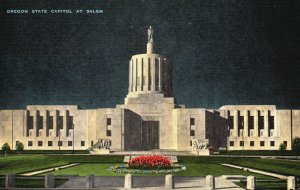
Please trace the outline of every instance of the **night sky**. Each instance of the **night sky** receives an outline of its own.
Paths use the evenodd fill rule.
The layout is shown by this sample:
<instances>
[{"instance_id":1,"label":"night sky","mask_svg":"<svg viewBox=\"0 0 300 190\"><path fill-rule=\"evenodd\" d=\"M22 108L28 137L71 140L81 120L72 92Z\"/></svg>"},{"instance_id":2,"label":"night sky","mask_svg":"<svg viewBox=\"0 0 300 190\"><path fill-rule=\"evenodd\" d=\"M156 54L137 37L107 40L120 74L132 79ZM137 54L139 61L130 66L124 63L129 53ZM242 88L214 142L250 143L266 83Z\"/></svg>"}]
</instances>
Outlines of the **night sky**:
<instances>
[{"instance_id":1,"label":"night sky","mask_svg":"<svg viewBox=\"0 0 300 190\"><path fill-rule=\"evenodd\" d=\"M0 1L0 109L23 109L28 105L41 104L78 105L82 108L90 108L113 107L117 104L123 104L128 91L128 62L132 55L146 52L147 30L150 24L154 29L155 51L168 56L171 60L172 68L173 94L179 104L184 104L188 107L218 108L223 105L234 104L274 104L279 108L300 108L300 1L253 0L255 1L200 0L184 1L185 0L154 1L132 0L123 1L117 0L71 0L67 1L54 0ZM6 11L13 9L102 9L104 14L7 14Z\"/></svg>"}]
</instances>

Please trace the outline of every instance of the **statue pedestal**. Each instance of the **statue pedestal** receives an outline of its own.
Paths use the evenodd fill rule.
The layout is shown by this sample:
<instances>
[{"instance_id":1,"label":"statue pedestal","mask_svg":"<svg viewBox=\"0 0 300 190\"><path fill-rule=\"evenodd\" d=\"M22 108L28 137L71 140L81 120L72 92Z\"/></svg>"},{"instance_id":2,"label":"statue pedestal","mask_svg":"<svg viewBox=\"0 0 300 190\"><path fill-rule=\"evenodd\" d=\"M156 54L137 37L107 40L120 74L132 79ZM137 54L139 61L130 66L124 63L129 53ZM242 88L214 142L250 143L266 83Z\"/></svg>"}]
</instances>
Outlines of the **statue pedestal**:
<instances>
[{"instance_id":1,"label":"statue pedestal","mask_svg":"<svg viewBox=\"0 0 300 190\"><path fill-rule=\"evenodd\" d=\"M210 153L208 149L204 149L206 150L192 150L192 154L201 155L210 155Z\"/></svg>"},{"instance_id":2,"label":"statue pedestal","mask_svg":"<svg viewBox=\"0 0 300 190\"><path fill-rule=\"evenodd\" d=\"M110 149L95 149L89 152L91 154L110 154Z\"/></svg>"}]
</instances>

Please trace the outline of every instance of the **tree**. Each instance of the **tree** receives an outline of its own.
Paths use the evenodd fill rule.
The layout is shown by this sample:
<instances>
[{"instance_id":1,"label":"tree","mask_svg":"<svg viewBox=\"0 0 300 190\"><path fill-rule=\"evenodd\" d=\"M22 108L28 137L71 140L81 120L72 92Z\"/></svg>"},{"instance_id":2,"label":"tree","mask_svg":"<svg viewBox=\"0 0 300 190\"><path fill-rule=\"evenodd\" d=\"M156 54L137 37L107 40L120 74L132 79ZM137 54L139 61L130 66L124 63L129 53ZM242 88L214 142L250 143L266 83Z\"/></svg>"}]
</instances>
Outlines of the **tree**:
<instances>
[{"instance_id":1,"label":"tree","mask_svg":"<svg viewBox=\"0 0 300 190\"><path fill-rule=\"evenodd\" d=\"M297 155L300 154L300 138L298 137L297 137L293 139L292 142L292 151L296 153Z\"/></svg>"},{"instance_id":2,"label":"tree","mask_svg":"<svg viewBox=\"0 0 300 190\"><path fill-rule=\"evenodd\" d=\"M280 152L283 153L285 152L287 147L286 144L282 143L281 143L279 147Z\"/></svg>"},{"instance_id":3,"label":"tree","mask_svg":"<svg viewBox=\"0 0 300 190\"><path fill-rule=\"evenodd\" d=\"M8 143L4 143L2 147L2 149L5 153L5 157L6 155L8 150L9 152L10 148L10 147Z\"/></svg>"},{"instance_id":4,"label":"tree","mask_svg":"<svg viewBox=\"0 0 300 190\"><path fill-rule=\"evenodd\" d=\"M24 146L22 142L17 142L16 145L16 150L18 151L22 151L24 148Z\"/></svg>"}]
</instances>

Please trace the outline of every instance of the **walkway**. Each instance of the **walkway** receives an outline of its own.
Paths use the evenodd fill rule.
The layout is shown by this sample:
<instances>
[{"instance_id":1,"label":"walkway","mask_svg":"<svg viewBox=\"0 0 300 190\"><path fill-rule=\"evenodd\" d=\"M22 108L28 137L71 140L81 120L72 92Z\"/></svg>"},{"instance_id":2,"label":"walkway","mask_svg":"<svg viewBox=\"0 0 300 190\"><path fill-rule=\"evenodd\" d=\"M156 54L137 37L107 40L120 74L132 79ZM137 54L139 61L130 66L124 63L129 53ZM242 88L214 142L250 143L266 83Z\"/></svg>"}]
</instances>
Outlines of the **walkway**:
<instances>
[{"instance_id":1,"label":"walkway","mask_svg":"<svg viewBox=\"0 0 300 190\"><path fill-rule=\"evenodd\" d=\"M239 169L243 169L243 170L251 172L260 174L269 176L281 179L287 180L287 176L274 173L264 171L250 168L241 166L239 166L231 164L221 164L221 165L230 167Z\"/></svg>"},{"instance_id":2,"label":"walkway","mask_svg":"<svg viewBox=\"0 0 300 190\"><path fill-rule=\"evenodd\" d=\"M69 164L61 166L54 167L41 170L30 172L22 174L20 175L27 176L31 176L38 175L38 174L50 172L55 170L64 169L70 167L76 166L82 164L80 163L71 163L73 164Z\"/></svg>"}]
</instances>

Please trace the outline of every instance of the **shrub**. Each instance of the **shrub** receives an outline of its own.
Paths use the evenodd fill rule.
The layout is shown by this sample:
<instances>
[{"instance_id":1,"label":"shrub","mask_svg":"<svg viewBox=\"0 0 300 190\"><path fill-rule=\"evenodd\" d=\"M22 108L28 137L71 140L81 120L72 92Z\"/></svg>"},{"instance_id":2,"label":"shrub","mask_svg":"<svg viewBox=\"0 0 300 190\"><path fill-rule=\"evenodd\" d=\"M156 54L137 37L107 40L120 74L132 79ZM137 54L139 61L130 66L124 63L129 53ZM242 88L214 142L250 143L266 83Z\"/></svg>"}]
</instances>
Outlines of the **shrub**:
<instances>
[{"instance_id":1,"label":"shrub","mask_svg":"<svg viewBox=\"0 0 300 190\"><path fill-rule=\"evenodd\" d=\"M158 155L148 155L146 156L140 156L133 158L129 161L129 168L147 169L158 169L167 168L171 168L171 160L168 158L164 156Z\"/></svg>"},{"instance_id":2,"label":"shrub","mask_svg":"<svg viewBox=\"0 0 300 190\"><path fill-rule=\"evenodd\" d=\"M227 149L224 147L219 147L218 152L221 154L223 154L227 152Z\"/></svg>"},{"instance_id":3,"label":"shrub","mask_svg":"<svg viewBox=\"0 0 300 190\"><path fill-rule=\"evenodd\" d=\"M17 151L21 151L24 150L24 146L22 142L17 142L16 145L16 149Z\"/></svg>"},{"instance_id":4,"label":"shrub","mask_svg":"<svg viewBox=\"0 0 300 190\"><path fill-rule=\"evenodd\" d=\"M300 138L298 137L297 137L293 139L292 142L292 152L293 150L296 154L300 154Z\"/></svg>"},{"instance_id":5,"label":"shrub","mask_svg":"<svg viewBox=\"0 0 300 190\"><path fill-rule=\"evenodd\" d=\"M8 143L4 143L2 147L2 150L5 151L5 152L10 150L10 147Z\"/></svg>"},{"instance_id":6,"label":"shrub","mask_svg":"<svg viewBox=\"0 0 300 190\"><path fill-rule=\"evenodd\" d=\"M210 146L208 149L210 154L212 154L217 150L212 146Z\"/></svg>"},{"instance_id":7,"label":"shrub","mask_svg":"<svg viewBox=\"0 0 300 190\"><path fill-rule=\"evenodd\" d=\"M279 147L279 149L281 152L285 152L287 147L286 145L287 144L281 143Z\"/></svg>"}]
</instances>

